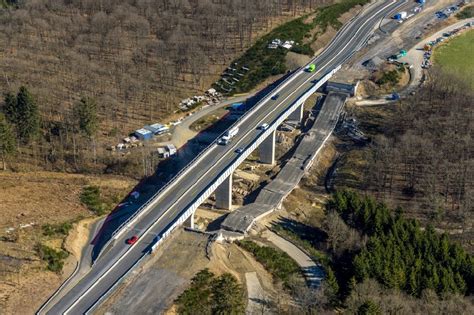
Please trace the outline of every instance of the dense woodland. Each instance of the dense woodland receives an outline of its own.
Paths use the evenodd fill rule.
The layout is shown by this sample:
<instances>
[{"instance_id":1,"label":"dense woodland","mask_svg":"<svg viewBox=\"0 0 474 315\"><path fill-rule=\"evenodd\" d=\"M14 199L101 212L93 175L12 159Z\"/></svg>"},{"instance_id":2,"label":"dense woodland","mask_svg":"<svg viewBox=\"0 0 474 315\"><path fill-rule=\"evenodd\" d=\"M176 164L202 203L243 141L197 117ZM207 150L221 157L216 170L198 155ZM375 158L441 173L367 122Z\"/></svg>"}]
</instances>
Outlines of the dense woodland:
<instances>
[{"instance_id":1,"label":"dense woodland","mask_svg":"<svg viewBox=\"0 0 474 315\"><path fill-rule=\"evenodd\" d=\"M358 312L367 307L373 308L376 312L370 313L364 312L360 314L375 314L390 313L397 310L402 313L421 312L429 308L436 313L441 312L443 308L451 308L447 313L461 310L467 314L472 307L462 296L472 294L474 290L474 258L465 251L460 245L449 240L447 235L438 233L430 226L422 229L416 220L405 218L402 208L392 209L370 197L364 197L352 191L337 191L327 205L326 229L332 261L328 264L335 270L338 285L326 295L328 306L342 305ZM359 240L353 243L349 240L348 231L359 236ZM374 300L363 300L369 296ZM408 302L401 306L403 300Z\"/></svg>"},{"instance_id":2,"label":"dense woodland","mask_svg":"<svg viewBox=\"0 0 474 315\"><path fill-rule=\"evenodd\" d=\"M16 94L21 86L25 86L37 105L40 127L39 136L26 143L18 140L15 161L24 163L16 169L35 167L57 170L85 171L111 169L118 163L105 158L103 140L114 143L134 129L148 123L160 121L176 110L179 100L205 90L217 79L224 68L259 36L269 31L279 23L312 11L319 6L333 3L328 0L269 0L261 1L239 0L184 0L180 1L126 0L69 0L35 0L2 1L0 8L0 92ZM95 103L98 125L94 133L73 135L76 129L73 108L82 99L89 99ZM139 152L132 160L142 160L145 153ZM147 173L133 168L130 173Z\"/></svg>"}]
</instances>

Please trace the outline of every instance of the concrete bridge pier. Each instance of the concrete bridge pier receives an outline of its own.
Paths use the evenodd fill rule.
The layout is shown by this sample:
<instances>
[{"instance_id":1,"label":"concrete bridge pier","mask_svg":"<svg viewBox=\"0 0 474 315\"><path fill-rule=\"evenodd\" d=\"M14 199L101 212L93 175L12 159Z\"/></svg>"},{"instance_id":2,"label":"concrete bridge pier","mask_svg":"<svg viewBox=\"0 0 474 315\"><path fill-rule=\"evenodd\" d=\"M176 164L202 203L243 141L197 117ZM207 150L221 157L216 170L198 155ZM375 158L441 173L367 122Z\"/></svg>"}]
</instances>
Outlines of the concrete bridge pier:
<instances>
[{"instance_id":1,"label":"concrete bridge pier","mask_svg":"<svg viewBox=\"0 0 474 315\"><path fill-rule=\"evenodd\" d=\"M230 210L232 206L232 174L231 174L219 185L215 191L216 203L216 207L220 209L225 209Z\"/></svg>"},{"instance_id":2,"label":"concrete bridge pier","mask_svg":"<svg viewBox=\"0 0 474 315\"><path fill-rule=\"evenodd\" d=\"M276 129L259 145L260 162L267 164L274 165L275 163L275 147Z\"/></svg>"},{"instance_id":3,"label":"concrete bridge pier","mask_svg":"<svg viewBox=\"0 0 474 315\"><path fill-rule=\"evenodd\" d=\"M293 111L289 116L287 120L296 121L297 121L301 122L303 118L304 107L304 103L303 103Z\"/></svg>"},{"instance_id":4,"label":"concrete bridge pier","mask_svg":"<svg viewBox=\"0 0 474 315\"><path fill-rule=\"evenodd\" d=\"M184 222L184 225L192 229L194 229L194 220L195 212L197 211L194 211L190 217Z\"/></svg>"}]
</instances>

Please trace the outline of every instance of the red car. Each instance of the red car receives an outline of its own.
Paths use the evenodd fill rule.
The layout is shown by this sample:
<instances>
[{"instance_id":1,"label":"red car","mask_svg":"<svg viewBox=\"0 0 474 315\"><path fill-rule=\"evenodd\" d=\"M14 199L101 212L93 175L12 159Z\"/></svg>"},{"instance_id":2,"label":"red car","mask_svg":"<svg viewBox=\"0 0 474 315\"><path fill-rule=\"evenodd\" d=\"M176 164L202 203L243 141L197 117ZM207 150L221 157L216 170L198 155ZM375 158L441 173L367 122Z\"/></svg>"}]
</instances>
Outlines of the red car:
<instances>
[{"instance_id":1,"label":"red car","mask_svg":"<svg viewBox=\"0 0 474 315\"><path fill-rule=\"evenodd\" d=\"M138 239L138 237L136 236L132 236L131 238L127 239L126 243L130 245L133 245Z\"/></svg>"}]
</instances>

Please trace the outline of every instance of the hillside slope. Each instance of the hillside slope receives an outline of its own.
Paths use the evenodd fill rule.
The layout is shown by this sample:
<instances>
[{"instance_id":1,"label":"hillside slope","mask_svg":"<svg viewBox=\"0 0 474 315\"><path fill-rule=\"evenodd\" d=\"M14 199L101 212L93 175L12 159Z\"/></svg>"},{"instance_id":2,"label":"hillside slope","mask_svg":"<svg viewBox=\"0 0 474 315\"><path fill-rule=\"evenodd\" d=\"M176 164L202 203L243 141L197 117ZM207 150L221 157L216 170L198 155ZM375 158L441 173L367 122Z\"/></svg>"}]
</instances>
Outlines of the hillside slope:
<instances>
[{"instance_id":1,"label":"hillside slope","mask_svg":"<svg viewBox=\"0 0 474 315\"><path fill-rule=\"evenodd\" d=\"M68 112L72 103L84 95L97 98L103 129L134 127L159 119L175 110L179 99L207 88L219 75L225 65L248 46L256 36L271 29L272 24L298 15L324 1L242 1L133 1L129 0L109 1L53 1L47 0L31 1L20 1L19 7L0 11L0 91L5 92L15 90L21 85L27 85L37 97L46 120L61 120Z\"/></svg>"}]
</instances>

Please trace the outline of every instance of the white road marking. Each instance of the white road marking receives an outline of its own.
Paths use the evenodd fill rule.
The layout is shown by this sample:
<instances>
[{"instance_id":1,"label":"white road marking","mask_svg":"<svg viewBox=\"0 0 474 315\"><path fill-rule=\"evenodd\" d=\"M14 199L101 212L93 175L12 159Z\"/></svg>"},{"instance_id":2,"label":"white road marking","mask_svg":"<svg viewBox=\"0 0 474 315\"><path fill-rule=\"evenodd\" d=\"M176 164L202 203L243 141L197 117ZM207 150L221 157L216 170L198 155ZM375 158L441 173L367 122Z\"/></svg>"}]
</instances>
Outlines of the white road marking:
<instances>
[{"instance_id":1,"label":"white road marking","mask_svg":"<svg viewBox=\"0 0 474 315\"><path fill-rule=\"evenodd\" d=\"M108 270L104 273L83 293L71 306L67 308L64 314L68 314L68 312L82 300L93 288L121 262L132 248L131 246ZM165 215L183 196L181 196L178 200L161 215L145 232L148 233ZM348 40L348 43L329 61L321 68L323 68L326 66L341 54L346 47L352 42ZM317 71L311 77L304 81L300 86L305 85L308 81L312 80L317 73L322 70ZM385 6L374 14L375 16L382 11L388 6L393 4L396 0L394 0ZM368 19L358 28L354 36L359 32L364 25L370 21L370 19ZM297 91L295 90L283 100L283 102L293 95ZM261 122L272 113L277 108L275 108L260 121ZM230 150L224 156L219 159L219 162L230 153L234 151ZM250 129L241 140L245 138L250 132L255 131L252 129ZM139 238L137 242L132 246L135 246L145 238ZM210 170L210 169L204 174L206 175ZM194 187L195 183L192 187Z\"/></svg>"}]
</instances>

